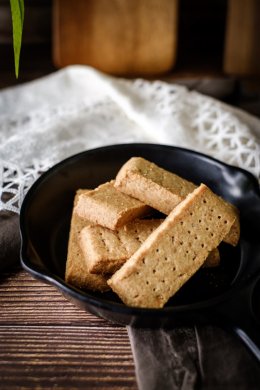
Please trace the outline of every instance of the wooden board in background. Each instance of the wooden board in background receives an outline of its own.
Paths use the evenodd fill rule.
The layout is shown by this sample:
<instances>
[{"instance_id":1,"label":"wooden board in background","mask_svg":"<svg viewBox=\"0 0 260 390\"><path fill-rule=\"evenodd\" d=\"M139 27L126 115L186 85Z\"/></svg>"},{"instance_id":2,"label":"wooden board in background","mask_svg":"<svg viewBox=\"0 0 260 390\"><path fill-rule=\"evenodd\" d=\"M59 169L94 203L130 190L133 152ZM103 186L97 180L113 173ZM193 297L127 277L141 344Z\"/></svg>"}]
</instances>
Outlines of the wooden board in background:
<instances>
[{"instance_id":1,"label":"wooden board in background","mask_svg":"<svg viewBox=\"0 0 260 390\"><path fill-rule=\"evenodd\" d=\"M227 21L226 40L224 58L224 69L226 73L233 75L247 76L260 75L260 47L259 43L260 31L260 0L229 0L229 5L228 10Z\"/></svg>"},{"instance_id":2,"label":"wooden board in background","mask_svg":"<svg viewBox=\"0 0 260 390\"><path fill-rule=\"evenodd\" d=\"M152 75L164 73L170 71L175 63L177 39L177 11L178 0L78 0L74 1L68 0L55 0L53 4L53 57L56 66L61 67L73 64L86 64L105 72L117 75Z\"/></svg>"}]
</instances>

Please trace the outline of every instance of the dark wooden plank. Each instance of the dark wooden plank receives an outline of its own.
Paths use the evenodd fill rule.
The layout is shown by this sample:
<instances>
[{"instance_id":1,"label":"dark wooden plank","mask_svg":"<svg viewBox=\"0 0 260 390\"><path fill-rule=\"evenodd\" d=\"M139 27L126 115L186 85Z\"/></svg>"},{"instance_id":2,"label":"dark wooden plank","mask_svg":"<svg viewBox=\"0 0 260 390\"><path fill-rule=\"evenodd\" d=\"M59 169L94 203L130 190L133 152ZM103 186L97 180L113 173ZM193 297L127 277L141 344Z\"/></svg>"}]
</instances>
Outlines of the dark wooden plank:
<instances>
[{"instance_id":1,"label":"dark wooden plank","mask_svg":"<svg viewBox=\"0 0 260 390\"><path fill-rule=\"evenodd\" d=\"M2 274L0 280L0 384L1 390L28 389L96 389L137 389L136 385L133 358L126 328L114 325L78 308L62 296L58 290L35 279L25 271L17 270L10 273Z\"/></svg>"},{"instance_id":2,"label":"dark wooden plank","mask_svg":"<svg viewBox=\"0 0 260 390\"><path fill-rule=\"evenodd\" d=\"M26 324L44 324L48 323L65 325L90 323L90 326L101 323L105 326L109 326L108 323L78 308L63 297L57 289L31 277L28 273L20 271L9 274L2 274L0 281L0 304L1 312L0 325L13 324L19 325Z\"/></svg>"},{"instance_id":3,"label":"dark wooden plank","mask_svg":"<svg viewBox=\"0 0 260 390\"><path fill-rule=\"evenodd\" d=\"M122 386L133 389L135 381L130 347L126 338L123 342L120 333L112 332L112 338L110 333L86 327L72 327L46 326L36 327L30 326L6 327L0 326L0 333L1 346L0 355L0 370L1 390L3 385L10 388L19 383L24 387L32 388L32 383L39 388L47 388L51 385L60 386L67 388L89 388L93 387L116 388Z\"/></svg>"}]
</instances>

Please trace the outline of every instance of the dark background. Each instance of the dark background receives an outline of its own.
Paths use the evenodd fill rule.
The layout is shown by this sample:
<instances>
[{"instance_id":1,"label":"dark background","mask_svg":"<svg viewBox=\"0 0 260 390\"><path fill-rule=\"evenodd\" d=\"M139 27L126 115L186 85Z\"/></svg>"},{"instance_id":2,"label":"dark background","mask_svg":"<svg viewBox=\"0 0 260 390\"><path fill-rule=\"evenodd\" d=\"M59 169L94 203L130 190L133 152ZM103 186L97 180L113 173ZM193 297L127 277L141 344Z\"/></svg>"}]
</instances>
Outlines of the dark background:
<instances>
[{"instance_id":1,"label":"dark background","mask_svg":"<svg viewBox=\"0 0 260 390\"><path fill-rule=\"evenodd\" d=\"M260 8L258 0L179 0L179 11L177 61L173 69L168 74L155 76L163 80L184 84L191 88L220 99L231 104L242 108L255 115L260 116L260 63L257 36L260 36ZM25 0L25 17L22 50L21 54L19 80L15 79L13 58L11 17L9 0L0 0L0 89L18 84L43 76L56 70L53 60L52 49L52 33L53 29L52 20L52 10L53 2L49 0ZM232 1L236 1L237 5L245 3L259 11L259 16L253 21L256 39L255 49L251 48L255 57L253 70L249 69L243 74L236 74L236 70L225 70L228 17L228 9ZM237 41L241 38L238 34Z\"/></svg>"}]
</instances>

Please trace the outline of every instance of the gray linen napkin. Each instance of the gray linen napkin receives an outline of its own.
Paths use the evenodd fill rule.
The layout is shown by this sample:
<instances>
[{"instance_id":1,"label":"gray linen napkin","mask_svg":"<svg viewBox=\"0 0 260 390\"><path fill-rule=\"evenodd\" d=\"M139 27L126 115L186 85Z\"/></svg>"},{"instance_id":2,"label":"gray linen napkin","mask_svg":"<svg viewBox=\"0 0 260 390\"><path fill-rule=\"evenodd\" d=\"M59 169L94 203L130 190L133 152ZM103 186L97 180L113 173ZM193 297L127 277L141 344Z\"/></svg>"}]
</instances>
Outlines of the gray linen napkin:
<instances>
[{"instance_id":1,"label":"gray linen napkin","mask_svg":"<svg viewBox=\"0 0 260 390\"><path fill-rule=\"evenodd\" d=\"M222 329L209 326L203 327L196 327L196 333L199 355L202 389L220 389L255 390L260 389L260 366L256 359L251 354L240 340L234 335Z\"/></svg>"},{"instance_id":2,"label":"gray linen napkin","mask_svg":"<svg viewBox=\"0 0 260 390\"><path fill-rule=\"evenodd\" d=\"M260 388L260 365L236 337L219 328L209 326L168 330L140 329L128 327L128 332L134 357L137 381L139 390L191 390L195 389L208 390L236 390L256 390Z\"/></svg>"},{"instance_id":3,"label":"gray linen napkin","mask_svg":"<svg viewBox=\"0 0 260 390\"><path fill-rule=\"evenodd\" d=\"M195 332L193 328L188 328L171 330L159 329L139 329L128 326L128 332L132 348L135 365L137 382L139 390L177 390L181 389L190 390L195 389L199 379L199 360Z\"/></svg>"},{"instance_id":4,"label":"gray linen napkin","mask_svg":"<svg viewBox=\"0 0 260 390\"><path fill-rule=\"evenodd\" d=\"M0 272L6 269L10 269L13 266L19 264L20 237L19 230L19 216L14 213L6 211L1 211L0 214Z\"/></svg>"}]
</instances>

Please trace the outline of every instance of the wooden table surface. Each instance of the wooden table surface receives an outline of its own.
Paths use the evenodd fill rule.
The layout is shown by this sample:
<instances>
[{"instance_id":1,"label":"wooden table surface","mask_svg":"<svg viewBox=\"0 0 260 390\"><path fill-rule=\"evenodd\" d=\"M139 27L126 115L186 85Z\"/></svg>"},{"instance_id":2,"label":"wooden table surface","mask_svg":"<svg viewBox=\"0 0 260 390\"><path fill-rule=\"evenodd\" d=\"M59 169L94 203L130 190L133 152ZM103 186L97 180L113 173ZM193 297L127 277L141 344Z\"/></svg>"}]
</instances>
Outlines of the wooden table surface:
<instances>
[{"instance_id":1,"label":"wooden table surface","mask_svg":"<svg viewBox=\"0 0 260 390\"><path fill-rule=\"evenodd\" d=\"M13 271L1 274L0 283L0 390L29 389L108 389L137 389L134 370L134 366L130 344L126 328L111 324L91 314L81 310L65 299L58 290L35 279L25 271L18 268Z\"/></svg>"}]
</instances>

